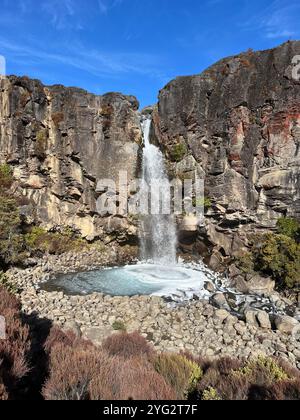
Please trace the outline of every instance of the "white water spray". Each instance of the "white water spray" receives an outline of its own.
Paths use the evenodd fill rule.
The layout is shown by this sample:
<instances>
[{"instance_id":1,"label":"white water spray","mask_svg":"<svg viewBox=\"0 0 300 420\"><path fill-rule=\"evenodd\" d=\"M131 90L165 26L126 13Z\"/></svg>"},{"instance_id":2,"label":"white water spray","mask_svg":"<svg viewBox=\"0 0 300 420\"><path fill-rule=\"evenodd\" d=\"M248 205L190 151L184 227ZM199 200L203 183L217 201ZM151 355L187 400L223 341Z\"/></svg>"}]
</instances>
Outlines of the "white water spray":
<instances>
[{"instance_id":1,"label":"white water spray","mask_svg":"<svg viewBox=\"0 0 300 420\"><path fill-rule=\"evenodd\" d=\"M176 250L177 244L176 225L175 218L171 211L171 194L170 183L166 173L164 157L159 148L150 143L150 138L151 119L145 119L142 124L144 139L143 162L143 174L144 194L148 194L147 185L151 192L151 197L148 214L144 216L142 222L141 245L141 257L143 261L151 261L156 264L163 265L172 265L176 264Z\"/></svg>"}]
</instances>

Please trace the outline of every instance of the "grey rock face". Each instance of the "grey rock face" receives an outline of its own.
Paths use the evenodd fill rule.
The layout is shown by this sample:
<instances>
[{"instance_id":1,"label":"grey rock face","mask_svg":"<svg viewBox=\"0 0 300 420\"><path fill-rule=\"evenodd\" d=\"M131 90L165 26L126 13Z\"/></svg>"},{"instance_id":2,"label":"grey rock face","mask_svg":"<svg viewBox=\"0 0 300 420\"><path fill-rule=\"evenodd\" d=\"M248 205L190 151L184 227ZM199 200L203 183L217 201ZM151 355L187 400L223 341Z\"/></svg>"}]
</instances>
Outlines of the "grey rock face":
<instances>
[{"instance_id":1,"label":"grey rock face","mask_svg":"<svg viewBox=\"0 0 300 420\"><path fill-rule=\"evenodd\" d=\"M0 162L6 161L13 166L16 179L23 194L32 201L35 211L35 217L47 227L62 225L76 227L86 238L103 237L109 242L113 238L115 219L98 217L96 210L96 200L101 193L96 191L97 180L110 178L117 181L120 169L128 172L129 180L136 177L141 133L138 110L139 104L135 98L117 93L111 93L101 96L96 96L80 89L57 86L46 87L36 80L11 76L0 80ZM129 225L127 220L118 220L118 231L122 237L127 235Z\"/></svg>"},{"instance_id":2,"label":"grey rock face","mask_svg":"<svg viewBox=\"0 0 300 420\"><path fill-rule=\"evenodd\" d=\"M152 134L154 141L158 142L171 160L174 149L178 144L185 145L187 152L180 163L170 163L170 169L174 174L180 175L188 159L194 158L194 167L205 179L206 196L212 200L213 206L208 213L207 233L200 238L201 246L205 245L220 250L221 255L236 255L247 245L246 235L249 231L269 229L275 226L277 219L283 215L300 217L300 151L299 147L300 121L300 83L293 78L292 58L300 53L300 42L289 42L275 49L256 53L252 51L222 60L201 74L189 77L179 77L168 84L160 93L158 106L153 113L153 125Z\"/></svg>"}]
</instances>

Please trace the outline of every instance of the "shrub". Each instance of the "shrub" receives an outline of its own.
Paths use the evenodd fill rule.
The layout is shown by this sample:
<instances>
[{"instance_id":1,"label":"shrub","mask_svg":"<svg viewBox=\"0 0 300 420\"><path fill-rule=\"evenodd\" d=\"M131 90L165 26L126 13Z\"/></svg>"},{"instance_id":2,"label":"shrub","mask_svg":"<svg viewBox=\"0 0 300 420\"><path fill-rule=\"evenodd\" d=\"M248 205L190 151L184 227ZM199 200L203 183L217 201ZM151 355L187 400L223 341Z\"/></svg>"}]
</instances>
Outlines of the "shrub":
<instances>
[{"instance_id":1,"label":"shrub","mask_svg":"<svg viewBox=\"0 0 300 420\"><path fill-rule=\"evenodd\" d=\"M261 387L263 388L256 389L256 396L255 394L256 399L270 400L271 401L278 400L282 401L283 400L290 400L288 401L295 400L300 400L300 379L295 379L297 380L293 380L278 382L274 384L267 388Z\"/></svg>"},{"instance_id":2,"label":"shrub","mask_svg":"<svg viewBox=\"0 0 300 420\"><path fill-rule=\"evenodd\" d=\"M13 395L16 391L19 383L26 375L29 371L29 351L31 346L28 326L23 325L20 315L20 305L16 298L11 295L7 290L0 288L0 313L5 319L6 334L7 336L5 340L0 340L0 387L2 396Z\"/></svg>"},{"instance_id":3,"label":"shrub","mask_svg":"<svg viewBox=\"0 0 300 420\"><path fill-rule=\"evenodd\" d=\"M216 389L209 387L208 389L203 392L202 399L204 401L218 401L223 399L219 396L219 395Z\"/></svg>"},{"instance_id":4,"label":"shrub","mask_svg":"<svg viewBox=\"0 0 300 420\"><path fill-rule=\"evenodd\" d=\"M126 359L131 358L138 356L145 356L149 358L153 353L153 349L146 339L136 332L129 334L123 332L118 334L113 335L105 340L103 344L103 349L113 356L117 356L122 357Z\"/></svg>"},{"instance_id":5,"label":"shrub","mask_svg":"<svg viewBox=\"0 0 300 420\"><path fill-rule=\"evenodd\" d=\"M184 158L187 153L187 147L185 144L179 143L178 143L171 149L170 154L171 159L176 162L180 162Z\"/></svg>"},{"instance_id":6,"label":"shrub","mask_svg":"<svg viewBox=\"0 0 300 420\"><path fill-rule=\"evenodd\" d=\"M0 377L0 401L5 401L9 399L9 397L4 384L1 378L1 375ZM0 362L0 372L1 370L1 360Z\"/></svg>"},{"instance_id":7,"label":"shrub","mask_svg":"<svg viewBox=\"0 0 300 420\"><path fill-rule=\"evenodd\" d=\"M243 368L239 370L234 372L235 375L241 376L246 378L252 384L260 386L269 386L274 383L288 380L289 378L288 374L284 370L274 359L265 357L259 357L258 359L249 361Z\"/></svg>"},{"instance_id":8,"label":"shrub","mask_svg":"<svg viewBox=\"0 0 300 420\"><path fill-rule=\"evenodd\" d=\"M4 273L0 271L0 287L2 287L12 294L17 294L21 291L20 290L15 284L10 281Z\"/></svg>"},{"instance_id":9,"label":"shrub","mask_svg":"<svg viewBox=\"0 0 300 420\"><path fill-rule=\"evenodd\" d=\"M125 324L121 321L115 321L112 326L115 331L121 331L126 332L127 329L126 328Z\"/></svg>"},{"instance_id":10,"label":"shrub","mask_svg":"<svg viewBox=\"0 0 300 420\"><path fill-rule=\"evenodd\" d=\"M152 366L143 359L137 358L125 359L117 357L111 357L106 364L102 364L100 370L90 384L89 389L91 400L176 400L176 394L161 376L153 370Z\"/></svg>"},{"instance_id":11,"label":"shrub","mask_svg":"<svg viewBox=\"0 0 300 420\"><path fill-rule=\"evenodd\" d=\"M50 353L50 376L42 391L43 395L46 400L89 400L89 386L92 380L97 374L101 365L106 366L109 361L109 356L104 352L99 351L94 348L87 348L78 346L74 347L69 347L62 344L56 344L52 349Z\"/></svg>"},{"instance_id":12,"label":"shrub","mask_svg":"<svg viewBox=\"0 0 300 420\"><path fill-rule=\"evenodd\" d=\"M44 345L44 348L47 353L50 353L53 348L57 345L63 345L67 347L73 347L74 344L76 340L76 334L71 331L67 332L63 332L62 330L57 327L53 326L55 327L52 327Z\"/></svg>"},{"instance_id":13,"label":"shrub","mask_svg":"<svg viewBox=\"0 0 300 420\"><path fill-rule=\"evenodd\" d=\"M194 390L198 382L202 375L201 368L194 362L188 359L184 355L170 354L160 354L155 357L153 363L155 368L158 373L162 375L169 384L174 388L179 399L186 397L190 393Z\"/></svg>"},{"instance_id":14,"label":"shrub","mask_svg":"<svg viewBox=\"0 0 300 420\"><path fill-rule=\"evenodd\" d=\"M26 244L30 251L34 253L38 252L59 255L68 252L73 251L80 250L84 249L87 245L85 241L75 237L73 232L73 237L67 229L61 233L57 232L46 232L43 228L39 227L33 227L30 232L25 235L25 240Z\"/></svg>"},{"instance_id":15,"label":"shrub","mask_svg":"<svg viewBox=\"0 0 300 420\"><path fill-rule=\"evenodd\" d=\"M279 234L287 236L299 242L300 236L300 224L296 219L290 218L280 218L277 222L277 229Z\"/></svg>"},{"instance_id":16,"label":"shrub","mask_svg":"<svg viewBox=\"0 0 300 420\"><path fill-rule=\"evenodd\" d=\"M253 254L254 256L256 269L261 271L274 278L279 285L283 285L291 288L300 284L299 274L300 270L300 244L298 244L292 239L286 236L282 235L266 234L261 244L254 245Z\"/></svg>"},{"instance_id":17,"label":"shrub","mask_svg":"<svg viewBox=\"0 0 300 420\"><path fill-rule=\"evenodd\" d=\"M0 191L1 195L3 194L4 190L5 190L9 189L12 185L13 181L13 172L10 166L6 164L2 164L1 166L0 164Z\"/></svg>"},{"instance_id":18,"label":"shrub","mask_svg":"<svg viewBox=\"0 0 300 420\"><path fill-rule=\"evenodd\" d=\"M47 138L48 135L47 130L41 130L37 133L36 137L35 148L34 148L36 156L40 159L43 160L46 158Z\"/></svg>"},{"instance_id":19,"label":"shrub","mask_svg":"<svg viewBox=\"0 0 300 420\"><path fill-rule=\"evenodd\" d=\"M10 197L7 189L1 189L0 192L0 263L5 264L18 263L22 261L24 257L23 250L24 252L24 244L22 236L19 233L21 222L17 204L14 198ZM12 181L9 169L2 169L2 175L0 183L8 188Z\"/></svg>"},{"instance_id":20,"label":"shrub","mask_svg":"<svg viewBox=\"0 0 300 420\"><path fill-rule=\"evenodd\" d=\"M292 288L299 286L300 282L299 274L300 270L300 244L290 237L285 235L268 233L264 235L256 236L252 244L250 252L243 253L235 259L235 261L240 270L247 274L252 273L259 272L264 275L272 277L276 282L279 287Z\"/></svg>"},{"instance_id":21,"label":"shrub","mask_svg":"<svg viewBox=\"0 0 300 420\"><path fill-rule=\"evenodd\" d=\"M206 197L204 197L204 198L196 200L196 198L194 198L192 202L194 208L195 207L204 207L204 211L208 211L212 206L212 202L210 198Z\"/></svg>"}]
</instances>

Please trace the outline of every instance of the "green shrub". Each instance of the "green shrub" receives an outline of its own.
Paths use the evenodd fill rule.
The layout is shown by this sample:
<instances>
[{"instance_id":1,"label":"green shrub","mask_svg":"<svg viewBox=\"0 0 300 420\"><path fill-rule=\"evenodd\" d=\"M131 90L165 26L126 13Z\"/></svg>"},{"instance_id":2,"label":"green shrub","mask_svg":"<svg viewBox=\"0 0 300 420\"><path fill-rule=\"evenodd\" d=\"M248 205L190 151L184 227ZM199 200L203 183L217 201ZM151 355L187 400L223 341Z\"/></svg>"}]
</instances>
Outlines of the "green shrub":
<instances>
[{"instance_id":1,"label":"green shrub","mask_svg":"<svg viewBox=\"0 0 300 420\"><path fill-rule=\"evenodd\" d=\"M180 162L185 156L187 153L187 146L184 144L180 143L173 146L173 147L170 152L170 156L172 160L176 162Z\"/></svg>"},{"instance_id":2,"label":"green shrub","mask_svg":"<svg viewBox=\"0 0 300 420\"><path fill-rule=\"evenodd\" d=\"M253 384L258 385L262 385L269 386L277 382L289 380L290 379L288 375L284 370L274 359L262 356L254 360L249 361L244 367L237 371L232 372L234 375L238 375L245 376L248 381Z\"/></svg>"},{"instance_id":3,"label":"green shrub","mask_svg":"<svg viewBox=\"0 0 300 420\"><path fill-rule=\"evenodd\" d=\"M223 399L219 396L219 395L217 390L211 387L208 388L208 389L203 392L202 399L204 401L219 401Z\"/></svg>"},{"instance_id":4,"label":"green shrub","mask_svg":"<svg viewBox=\"0 0 300 420\"><path fill-rule=\"evenodd\" d=\"M48 137L47 130L40 130L37 134L36 138L35 147L35 153L38 158L42 160L46 158L47 140L47 135Z\"/></svg>"},{"instance_id":5,"label":"green shrub","mask_svg":"<svg viewBox=\"0 0 300 420\"><path fill-rule=\"evenodd\" d=\"M7 196L0 195L0 262L6 264L17 263L21 262L24 258L24 243L22 235L19 233L21 221L18 208L15 200Z\"/></svg>"},{"instance_id":6,"label":"green shrub","mask_svg":"<svg viewBox=\"0 0 300 420\"><path fill-rule=\"evenodd\" d=\"M3 194L5 191L6 190L10 188L13 182L13 172L10 166L6 164L2 164L1 166L0 164L0 194Z\"/></svg>"},{"instance_id":7,"label":"green shrub","mask_svg":"<svg viewBox=\"0 0 300 420\"><path fill-rule=\"evenodd\" d=\"M238 267L242 272L246 274L253 273L255 270L255 263L253 254L250 252L244 252L235 258L235 262Z\"/></svg>"},{"instance_id":8,"label":"green shrub","mask_svg":"<svg viewBox=\"0 0 300 420\"><path fill-rule=\"evenodd\" d=\"M66 227L61 233L57 232L48 232L40 227L33 227L30 232L25 235L25 240L26 244L30 251L34 253L39 252L52 254L59 255L67 252L78 251L85 249L87 245L85 241L75 236L73 232Z\"/></svg>"},{"instance_id":9,"label":"green shrub","mask_svg":"<svg viewBox=\"0 0 300 420\"><path fill-rule=\"evenodd\" d=\"M156 356L154 360L154 366L157 372L165 378L165 379L175 390L179 399L187 397L189 393L193 392L198 382L201 378L203 373L199 365L182 355L172 354L161 354Z\"/></svg>"},{"instance_id":10,"label":"green shrub","mask_svg":"<svg viewBox=\"0 0 300 420\"><path fill-rule=\"evenodd\" d=\"M0 287L4 288L10 293L13 295L17 295L20 291L20 290L14 283L10 281L4 273L0 271Z\"/></svg>"},{"instance_id":11,"label":"green shrub","mask_svg":"<svg viewBox=\"0 0 300 420\"><path fill-rule=\"evenodd\" d=\"M115 331L121 331L126 332L127 329L125 325L122 321L115 321L112 326Z\"/></svg>"},{"instance_id":12,"label":"green shrub","mask_svg":"<svg viewBox=\"0 0 300 420\"><path fill-rule=\"evenodd\" d=\"M205 211L207 211L212 207L212 203L211 199L207 197L203 197L203 198L197 200L195 197L192 202L194 208L195 207L199 207L203 206Z\"/></svg>"},{"instance_id":13,"label":"green shrub","mask_svg":"<svg viewBox=\"0 0 300 420\"><path fill-rule=\"evenodd\" d=\"M291 237L295 231L290 224L288 229L281 224L283 230L287 233L289 232L291 236L280 234L275 234L271 233L263 235L257 235L253 238L250 251L241 254L235 258L235 262L239 269L246 274L252 274L256 272L266 275L274 279L278 287L291 288L299 287L300 283L300 244Z\"/></svg>"},{"instance_id":14,"label":"green shrub","mask_svg":"<svg viewBox=\"0 0 300 420\"><path fill-rule=\"evenodd\" d=\"M277 221L277 225L278 233L289 237L297 241L299 241L300 237L300 224L296 219L290 218L281 218Z\"/></svg>"},{"instance_id":15,"label":"green shrub","mask_svg":"<svg viewBox=\"0 0 300 420\"><path fill-rule=\"evenodd\" d=\"M292 238L282 235L267 234L264 237L263 241L254 246L253 252L256 270L260 271L274 278L280 286L284 286L291 288L299 286L300 282L299 274L300 272L300 244L296 243Z\"/></svg>"}]
</instances>

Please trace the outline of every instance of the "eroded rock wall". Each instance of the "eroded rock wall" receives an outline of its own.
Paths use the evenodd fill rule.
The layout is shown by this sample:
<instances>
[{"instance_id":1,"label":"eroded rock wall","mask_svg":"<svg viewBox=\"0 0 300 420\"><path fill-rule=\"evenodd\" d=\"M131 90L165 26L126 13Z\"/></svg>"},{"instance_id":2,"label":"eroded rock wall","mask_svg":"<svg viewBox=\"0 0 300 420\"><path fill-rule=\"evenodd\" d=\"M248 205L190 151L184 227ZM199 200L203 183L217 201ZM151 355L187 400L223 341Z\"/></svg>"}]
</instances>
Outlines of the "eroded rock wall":
<instances>
[{"instance_id":1,"label":"eroded rock wall","mask_svg":"<svg viewBox=\"0 0 300 420\"><path fill-rule=\"evenodd\" d=\"M250 231L274 228L278 218L284 215L300 218L300 82L295 79L296 69L292 59L300 53L300 42L289 42L273 50L258 52L249 51L240 55L222 60L200 75L188 77L180 77L172 81L160 92L158 105L153 114L153 123L152 136L170 158L170 173L183 177L194 169L205 179L206 196L210 198L214 204L207 217L207 228L200 236L201 247L205 241L218 251L218 255L231 255L240 251L247 242L246 234ZM187 145L187 154L178 162L172 162L172 154L178 144Z\"/></svg>"},{"instance_id":2,"label":"eroded rock wall","mask_svg":"<svg viewBox=\"0 0 300 420\"><path fill-rule=\"evenodd\" d=\"M129 179L135 178L138 168L138 158L142 136L138 111L139 104L135 98L112 92L102 96L96 96L80 89L60 86L46 87L36 80L11 76L0 80L0 161L11 164L20 189L32 204L23 210L49 228L61 225L74 227L90 240L98 236L108 242L116 236L121 240L127 240L130 235L136 236L135 227L130 225L126 218L100 217L96 210L96 183L103 178L118 179L119 170L128 171Z\"/></svg>"}]
</instances>

